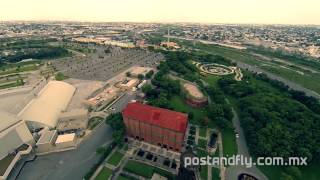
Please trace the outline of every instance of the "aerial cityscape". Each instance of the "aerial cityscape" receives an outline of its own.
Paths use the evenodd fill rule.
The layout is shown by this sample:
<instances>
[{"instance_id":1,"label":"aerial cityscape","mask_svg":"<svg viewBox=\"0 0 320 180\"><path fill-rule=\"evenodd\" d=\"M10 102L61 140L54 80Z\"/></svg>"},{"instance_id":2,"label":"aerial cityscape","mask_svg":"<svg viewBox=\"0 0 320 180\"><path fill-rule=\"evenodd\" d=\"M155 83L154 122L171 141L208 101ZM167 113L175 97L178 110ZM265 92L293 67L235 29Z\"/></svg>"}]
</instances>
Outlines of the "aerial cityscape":
<instances>
[{"instance_id":1,"label":"aerial cityscape","mask_svg":"<svg viewBox=\"0 0 320 180\"><path fill-rule=\"evenodd\" d=\"M110 7L115 6L113 10L102 12L99 6L109 4L98 0L94 0L86 12L77 13L89 4L80 1L73 9L63 8L56 14L52 12L63 2L41 2L37 0L26 0L25 10L28 6L43 10L35 12L13 11L13 1L0 3L0 173L0 180L194 180L320 180L320 14L309 5L293 0L292 7L301 6L299 18L295 18L293 9L282 12L288 16L282 16L277 8L266 22L264 18L265 9L250 0L241 0L239 7L244 7L250 3L257 8L257 16L246 19L247 9L242 11L235 10L232 20L228 21L229 16L206 14L207 6L213 5L215 1L184 2L182 10L178 7L183 1L172 2L170 10L176 9L176 14L170 11L165 15L156 15L163 7L170 6L170 1L158 2L126 2L125 12L119 16L115 12L120 5L115 2L109 2ZM182 11L193 9L195 15L183 18ZM223 2L215 2L217 7L222 7ZM280 19L271 22L276 14ZM145 17L139 16L143 10ZM71 8L70 1L65 4ZM137 12L137 16L128 14ZM280 7L286 6L281 2Z\"/></svg>"}]
</instances>

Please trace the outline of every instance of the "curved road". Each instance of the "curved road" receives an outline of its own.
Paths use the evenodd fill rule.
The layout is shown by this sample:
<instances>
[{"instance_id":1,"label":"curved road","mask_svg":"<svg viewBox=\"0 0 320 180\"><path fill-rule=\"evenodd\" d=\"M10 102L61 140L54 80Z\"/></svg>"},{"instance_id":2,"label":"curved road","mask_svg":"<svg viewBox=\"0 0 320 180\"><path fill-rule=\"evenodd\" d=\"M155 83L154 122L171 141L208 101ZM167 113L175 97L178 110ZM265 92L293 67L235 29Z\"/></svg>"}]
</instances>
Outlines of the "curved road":
<instances>
[{"instance_id":1,"label":"curved road","mask_svg":"<svg viewBox=\"0 0 320 180\"><path fill-rule=\"evenodd\" d=\"M268 179L257 167L253 166L249 168L248 168L244 166L229 166L226 170L226 180L236 180L240 174L245 173L250 174L254 176L260 180L268 180ZM248 150L246 141L244 135L243 129L241 128L239 118L235 110L232 107L232 112L234 116L233 121L232 119L235 130L239 133L239 138L236 139L238 150L238 155L242 155L247 158L250 158L250 155Z\"/></svg>"}]
</instances>

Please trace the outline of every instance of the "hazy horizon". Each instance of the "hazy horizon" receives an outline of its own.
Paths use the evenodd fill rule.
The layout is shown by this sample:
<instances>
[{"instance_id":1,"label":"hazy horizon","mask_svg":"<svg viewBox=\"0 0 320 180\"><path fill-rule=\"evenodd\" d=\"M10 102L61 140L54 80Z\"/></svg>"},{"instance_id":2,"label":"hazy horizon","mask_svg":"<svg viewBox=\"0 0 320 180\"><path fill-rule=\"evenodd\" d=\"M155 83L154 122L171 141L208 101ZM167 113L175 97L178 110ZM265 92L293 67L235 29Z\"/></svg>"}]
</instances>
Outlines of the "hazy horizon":
<instances>
[{"instance_id":1,"label":"hazy horizon","mask_svg":"<svg viewBox=\"0 0 320 180\"><path fill-rule=\"evenodd\" d=\"M121 22L180 23L230 24L271 24L314 25L320 25L320 11L316 8L320 7L320 1L314 0L308 0L304 1L296 0L270 0L266 2L262 2L257 0L228 0L223 2L216 0L200 0L196 1L188 0L177 0L173 1L165 0L138 0L134 1L130 0L109 1L103 0L66 0L68 1L58 0L53 1L47 0L5 0L0 3L0 21L68 21L91 22Z\"/></svg>"}]
</instances>

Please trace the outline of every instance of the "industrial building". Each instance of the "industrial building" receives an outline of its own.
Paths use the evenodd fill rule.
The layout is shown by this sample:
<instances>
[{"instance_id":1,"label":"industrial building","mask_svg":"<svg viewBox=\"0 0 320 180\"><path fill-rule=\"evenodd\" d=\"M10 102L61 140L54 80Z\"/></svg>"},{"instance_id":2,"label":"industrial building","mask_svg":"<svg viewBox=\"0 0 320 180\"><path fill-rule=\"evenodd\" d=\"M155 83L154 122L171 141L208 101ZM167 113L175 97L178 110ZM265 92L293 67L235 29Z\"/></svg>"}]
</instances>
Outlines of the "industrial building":
<instances>
[{"instance_id":1,"label":"industrial building","mask_svg":"<svg viewBox=\"0 0 320 180\"><path fill-rule=\"evenodd\" d=\"M59 117L62 112L65 111L76 89L71 85L67 83L59 81L50 81L22 111L18 114L18 118L23 120L27 122L28 127L33 131L46 127L51 128L55 128L58 122Z\"/></svg>"},{"instance_id":2,"label":"industrial building","mask_svg":"<svg viewBox=\"0 0 320 180\"><path fill-rule=\"evenodd\" d=\"M37 153L41 154L45 153L61 151L66 149L73 148L76 146L76 139L75 133L72 133L60 135L59 136L57 130L51 130L45 129L41 132L41 136L36 145L37 146L36 151Z\"/></svg>"},{"instance_id":3,"label":"industrial building","mask_svg":"<svg viewBox=\"0 0 320 180\"><path fill-rule=\"evenodd\" d=\"M104 90L93 97L88 99L83 102L86 107L96 108L102 105L103 105L107 104L111 102L117 98L121 90L116 87L112 86L105 88Z\"/></svg>"},{"instance_id":4,"label":"industrial building","mask_svg":"<svg viewBox=\"0 0 320 180\"><path fill-rule=\"evenodd\" d=\"M188 121L188 116L186 114L165 109L142 104L140 103L129 103L126 107L122 112L124 123L126 127L127 135L130 137L160 146L164 148L180 152L184 144L184 139Z\"/></svg>"},{"instance_id":5,"label":"industrial building","mask_svg":"<svg viewBox=\"0 0 320 180\"><path fill-rule=\"evenodd\" d=\"M31 151L32 147L35 143L34 139L27 126L24 122L18 119L15 115L0 111L0 168L0 179L6 179L9 174L14 167L16 163L20 160L23 155L28 155Z\"/></svg>"},{"instance_id":6,"label":"industrial building","mask_svg":"<svg viewBox=\"0 0 320 180\"><path fill-rule=\"evenodd\" d=\"M67 83L59 81L51 81L38 93L33 94L34 98L16 115L0 111L0 179L6 179L19 160L33 154L30 152L43 153L60 151L66 148L71 148L76 146L76 140L75 131L81 129L86 129L88 124L88 109L71 109L66 111L72 98L74 95L76 88ZM73 131L72 133L68 133L65 131Z\"/></svg>"},{"instance_id":7,"label":"industrial building","mask_svg":"<svg viewBox=\"0 0 320 180\"><path fill-rule=\"evenodd\" d=\"M130 90L134 87L136 87L139 83L139 79L134 78L130 79L132 78L127 78L122 81L118 82L115 86L119 88L124 91L129 90Z\"/></svg>"}]
</instances>

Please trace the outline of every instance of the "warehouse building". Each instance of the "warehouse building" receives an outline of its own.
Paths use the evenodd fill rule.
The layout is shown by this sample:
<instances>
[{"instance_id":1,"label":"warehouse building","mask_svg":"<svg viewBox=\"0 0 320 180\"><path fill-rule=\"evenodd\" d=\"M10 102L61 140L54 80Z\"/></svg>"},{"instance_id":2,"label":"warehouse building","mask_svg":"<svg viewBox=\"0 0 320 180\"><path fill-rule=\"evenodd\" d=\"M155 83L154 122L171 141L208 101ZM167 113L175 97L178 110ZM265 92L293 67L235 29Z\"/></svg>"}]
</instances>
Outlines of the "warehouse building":
<instances>
[{"instance_id":1,"label":"warehouse building","mask_svg":"<svg viewBox=\"0 0 320 180\"><path fill-rule=\"evenodd\" d=\"M44 128L46 127L51 128L55 128L58 122L59 117L62 112L65 111L69 103L75 92L75 88L71 85L67 83L59 81L50 81L22 111L18 115L19 119L26 121L28 126L32 131L36 131L38 129Z\"/></svg>"},{"instance_id":2,"label":"warehouse building","mask_svg":"<svg viewBox=\"0 0 320 180\"><path fill-rule=\"evenodd\" d=\"M184 139L187 126L188 120L187 114L182 113L160 108L155 107L138 103L129 103L125 109L122 112L124 123L126 127L127 135L130 137L163 147L164 148L180 152L184 144Z\"/></svg>"}]
</instances>

